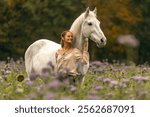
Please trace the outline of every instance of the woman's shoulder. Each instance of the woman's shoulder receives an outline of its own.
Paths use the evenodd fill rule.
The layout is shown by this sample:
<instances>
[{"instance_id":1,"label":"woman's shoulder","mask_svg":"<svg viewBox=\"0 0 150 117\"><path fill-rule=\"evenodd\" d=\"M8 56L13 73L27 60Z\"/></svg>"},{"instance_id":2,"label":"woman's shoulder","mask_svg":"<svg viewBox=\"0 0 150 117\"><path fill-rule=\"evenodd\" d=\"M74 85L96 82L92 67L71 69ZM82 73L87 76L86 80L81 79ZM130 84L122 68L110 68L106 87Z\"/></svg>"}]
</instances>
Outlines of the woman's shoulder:
<instances>
[{"instance_id":1,"label":"woman's shoulder","mask_svg":"<svg viewBox=\"0 0 150 117\"><path fill-rule=\"evenodd\" d=\"M58 49L56 53L61 53L62 49L61 47L60 49Z\"/></svg>"}]
</instances>

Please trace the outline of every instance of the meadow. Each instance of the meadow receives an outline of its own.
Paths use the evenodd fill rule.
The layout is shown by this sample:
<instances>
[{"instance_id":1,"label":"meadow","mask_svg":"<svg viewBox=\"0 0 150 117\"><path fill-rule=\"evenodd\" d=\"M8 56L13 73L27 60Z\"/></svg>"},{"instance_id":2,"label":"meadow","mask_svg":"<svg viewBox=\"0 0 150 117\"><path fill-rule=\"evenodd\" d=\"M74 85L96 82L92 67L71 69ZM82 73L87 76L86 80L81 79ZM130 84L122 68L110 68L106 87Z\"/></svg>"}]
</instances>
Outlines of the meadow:
<instances>
[{"instance_id":1,"label":"meadow","mask_svg":"<svg viewBox=\"0 0 150 117\"><path fill-rule=\"evenodd\" d=\"M150 67L148 64L138 65L132 64L128 65L124 63L120 63L116 61L112 63L107 62L107 60L103 61L94 61L90 62L90 67L85 77L85 81L82 86L78 86L70 85L67 80L61 81L55 78L55 75L49 75L49 77L42 78L38 77L36 80L32 81L28 80L24 65L24 60L20 59L15 61L9 58L5 61L0 61L0 100L29 100L27 99L35 100L50 100L54 99L59 100L59 99L64 100L84 99L85 100L150 100Z\"/></svg>"}]
</instances>

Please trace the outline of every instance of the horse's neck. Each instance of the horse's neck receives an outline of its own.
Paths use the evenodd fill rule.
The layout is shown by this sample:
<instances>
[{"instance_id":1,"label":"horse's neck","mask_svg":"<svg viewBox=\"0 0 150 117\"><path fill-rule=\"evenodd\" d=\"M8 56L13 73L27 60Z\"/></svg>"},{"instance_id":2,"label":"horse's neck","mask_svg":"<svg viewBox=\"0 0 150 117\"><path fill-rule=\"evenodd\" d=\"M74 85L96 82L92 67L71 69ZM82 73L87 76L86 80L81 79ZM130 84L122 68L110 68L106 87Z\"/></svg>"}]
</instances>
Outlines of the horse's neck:
<instances>
[{"instance_id":1,"label":"horse's neck","mask_svg":"<svg viewBox=\"0 0 150 117\"><path fill-rule=\"evenodd\" d=\"M83 20L83 14L79 16L73 23L70 29L71 33L72 31L74 35L74 40L75 40L73 44L74 47L77 48L82 51L83 49L83 36L81 32L81 29L84 18Z\"/></svg>"},{"instance_id":2,"label":"horse's neck","mask_svg":"<svg viewBox=\"0 0 150 117\"><path fill-rule=\"evenodd\" d=\"M76 36L75 41L73 46L76 48L77 48L82 51L83 51L83 37L81 33L79 36Z\"/></svg>"}]
</instances>

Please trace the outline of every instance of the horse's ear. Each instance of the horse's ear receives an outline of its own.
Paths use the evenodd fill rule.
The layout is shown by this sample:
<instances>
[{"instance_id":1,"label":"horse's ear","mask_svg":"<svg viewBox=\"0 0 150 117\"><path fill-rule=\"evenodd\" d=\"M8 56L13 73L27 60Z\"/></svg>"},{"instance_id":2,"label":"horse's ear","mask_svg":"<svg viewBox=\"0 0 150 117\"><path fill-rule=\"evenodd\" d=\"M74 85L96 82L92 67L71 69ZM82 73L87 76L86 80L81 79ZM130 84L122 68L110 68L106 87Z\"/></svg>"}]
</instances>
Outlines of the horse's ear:
<instances>
[{"instance_id":1,"label":"horse's ear","mask_svg":"<svg viewBox=\"0 0 150 117\"><path fill-rule=\"evenodd\" d=\"M88 6L85 12L85 19L89 14L89 12L90 10Z\"/></svg>"},{"instance_id":2,"label":"horse's ear","mask_svg":"<svg viewBox=\"0 0 150 117\"><path fill-rule=\"evenodd\" d=\"M96 8L92 11L96 14L94 15L97 15L97 8L95 7Z\"/></svg>"}]
</instances>

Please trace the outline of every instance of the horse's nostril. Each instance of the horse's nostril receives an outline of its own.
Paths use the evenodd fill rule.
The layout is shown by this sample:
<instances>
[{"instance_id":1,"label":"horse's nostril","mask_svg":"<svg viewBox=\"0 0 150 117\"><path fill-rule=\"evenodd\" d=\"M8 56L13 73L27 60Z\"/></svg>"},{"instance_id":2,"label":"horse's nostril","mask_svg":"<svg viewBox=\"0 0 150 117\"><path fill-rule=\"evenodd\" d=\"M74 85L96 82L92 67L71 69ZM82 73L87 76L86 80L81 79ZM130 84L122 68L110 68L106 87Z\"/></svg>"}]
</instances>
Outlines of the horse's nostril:
<instances>
[{"instance_id":1,"label":"horse's nostril","mask_svg":"<svg viewBox=\"0 0 150 117\"><path fill-rule=\"evenodd\" d=\"M100 39L101 43L105 43L104 42L103 38Z\"/></svg>"}]
</instances>

